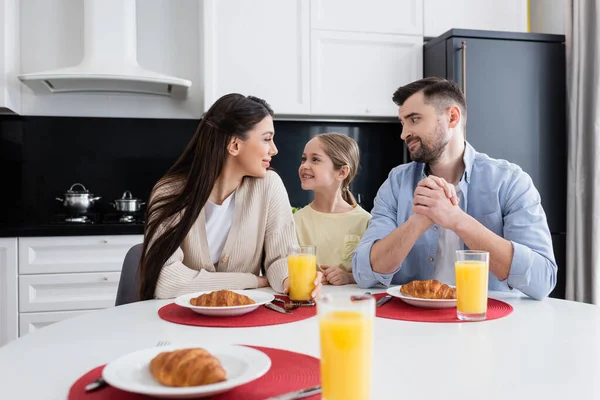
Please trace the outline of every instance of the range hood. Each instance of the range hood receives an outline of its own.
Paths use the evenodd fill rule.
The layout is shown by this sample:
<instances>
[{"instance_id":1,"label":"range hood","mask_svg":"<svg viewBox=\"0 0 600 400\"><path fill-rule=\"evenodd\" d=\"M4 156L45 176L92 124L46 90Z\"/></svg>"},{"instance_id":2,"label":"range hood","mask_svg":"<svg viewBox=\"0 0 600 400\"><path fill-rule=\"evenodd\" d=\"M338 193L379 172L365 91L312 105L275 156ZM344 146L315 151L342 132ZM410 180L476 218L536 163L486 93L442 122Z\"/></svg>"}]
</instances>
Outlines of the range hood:
<instances>
[{"instance_id":1,"label":"range hood","mask_svg":"<svg viewBox=\"0 0 600 400\"><path fill-rule=\"evenodd\" d=\"M136 0L84 0L84 58L78 66L20 75L19 80L37 93L79 93L86 92L147 94L182 98L186 97L191 81L158 73L141 68L137 61Z\"/></svg>"}]
</instances>

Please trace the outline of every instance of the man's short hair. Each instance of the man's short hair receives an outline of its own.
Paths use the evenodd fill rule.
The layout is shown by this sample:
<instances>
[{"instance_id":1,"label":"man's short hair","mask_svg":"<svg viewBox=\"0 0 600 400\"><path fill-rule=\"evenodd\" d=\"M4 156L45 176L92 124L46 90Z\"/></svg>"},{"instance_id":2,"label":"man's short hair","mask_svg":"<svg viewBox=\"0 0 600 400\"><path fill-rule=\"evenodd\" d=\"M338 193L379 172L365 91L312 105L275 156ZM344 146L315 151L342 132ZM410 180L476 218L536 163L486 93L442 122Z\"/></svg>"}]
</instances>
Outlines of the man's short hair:
<instances>
[{"instance_id":1,"label":"man's short hair","mask_svg":"<svg viewBox=\"0 0 600 400\"><path fill-rule=\"evenodd\" d=\"M392 99L397 106L402 106L407 99L418 92L423 92L425 103L433 105L439 114L444 111L449 107L455 105L459 107L461 111L461 118L466 127L466 118L467 110L465 97L460 88L456 82L439 77L428 77L410 83L404 86L399 87L394 93Z\"/></svg>"}]
</instances>

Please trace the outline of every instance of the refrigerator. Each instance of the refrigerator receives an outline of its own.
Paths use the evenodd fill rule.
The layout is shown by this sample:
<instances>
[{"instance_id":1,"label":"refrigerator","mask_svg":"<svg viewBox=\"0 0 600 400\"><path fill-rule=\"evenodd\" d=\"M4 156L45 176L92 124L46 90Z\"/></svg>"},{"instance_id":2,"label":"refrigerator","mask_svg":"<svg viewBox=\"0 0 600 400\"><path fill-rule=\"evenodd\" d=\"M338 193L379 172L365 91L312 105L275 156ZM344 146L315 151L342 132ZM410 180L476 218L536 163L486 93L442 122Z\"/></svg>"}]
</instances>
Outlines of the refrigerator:
<instances>
[{"instance_id":1,"label":"refrigerator","mask_svg":"<svg viewBox=\"0 0 600 400\"><path fill-rule=\"evenodd\" d=\"M439 76L455 80L466 94L467 106L466 140L478 151L485 153L494 158L504 159L517 164L530 175L540 195L551 233L558 269L557 286L550 296L564 298L565 284L567 153L565 37L560 35L453 29L435 38L426 38L423 57L424 77Z\"/></svg>"}]
</instances>

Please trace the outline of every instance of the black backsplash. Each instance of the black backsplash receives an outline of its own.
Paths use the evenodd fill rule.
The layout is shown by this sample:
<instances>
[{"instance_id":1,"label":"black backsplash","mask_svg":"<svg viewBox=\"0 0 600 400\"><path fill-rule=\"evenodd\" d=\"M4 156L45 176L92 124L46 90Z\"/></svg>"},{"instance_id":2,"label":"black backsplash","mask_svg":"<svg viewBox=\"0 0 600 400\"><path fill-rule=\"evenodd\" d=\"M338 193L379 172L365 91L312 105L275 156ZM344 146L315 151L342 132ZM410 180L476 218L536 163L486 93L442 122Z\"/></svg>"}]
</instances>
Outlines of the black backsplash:
<instances>
[{"instance_id":1,"label":"black backsplash","mask_svg":"<svg viewBox=\"0 0 600 400\"><path fill-rule=\"evenodd\" d=\"M2 194L0 198L0 225L31 225L47 223L57 214L63 212L60 203L54 199L61 196L74 182L82 183L91 192L102 198L97 207L98 211L110 210L107 204L121 197L125 190L130 190L134 196L146 201L154 184L166 171L179 155L195 132L198 120L180 120L103 118L29 117L3 117L0 121L0 178L2 182ZM311 201L312 193L301 190L297 172L304 144L315 134L327 132L346 133L358 142L361 152L361 168L351 188L355 195L359 195L363 207L370 211L377 191L393 167L403 162L403 144L400 138L400 125L396 123L339 123L296 121L275 121L275 141L280 153L273 159L272 167L281 175L289 194L292 205L301 206Z\"/></svg>"}]
</instances>

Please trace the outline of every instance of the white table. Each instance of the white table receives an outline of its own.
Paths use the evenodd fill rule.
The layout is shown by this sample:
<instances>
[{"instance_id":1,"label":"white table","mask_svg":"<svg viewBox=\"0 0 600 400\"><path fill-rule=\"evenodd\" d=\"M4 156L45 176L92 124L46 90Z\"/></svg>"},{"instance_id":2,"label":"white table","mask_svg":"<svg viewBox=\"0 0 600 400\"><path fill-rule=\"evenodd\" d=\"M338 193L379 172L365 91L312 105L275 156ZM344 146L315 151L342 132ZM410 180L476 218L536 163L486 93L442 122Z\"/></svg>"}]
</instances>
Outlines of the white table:
<instances>
[{"instance_id":1,"label":"white table","mask_svg":"<svg viewBox=\"0 0 600 400\"><path fill-rule=\"evenodd\" d=\"M493 293L492 297L503 299L514 306L514 313L501 319L476 323L418 323L376 318L373 378L373 399L506 399L583 400L600 398L600 312L597 306L546 298L540 302L511 294ZM156 310L171 301L157 300L102 310L60 322L31 333L0 349L0 399L65 399L73 382L87 371L129 352L155 345L160 339L172 342L233 343L274 347L319 356L318 329L316 318L281 325L249 328L207 328L179 325L160 320ZM356 286L338 287L325 286L324 291L344 291L362 293Z\"/></svg>"}]
</instances>

